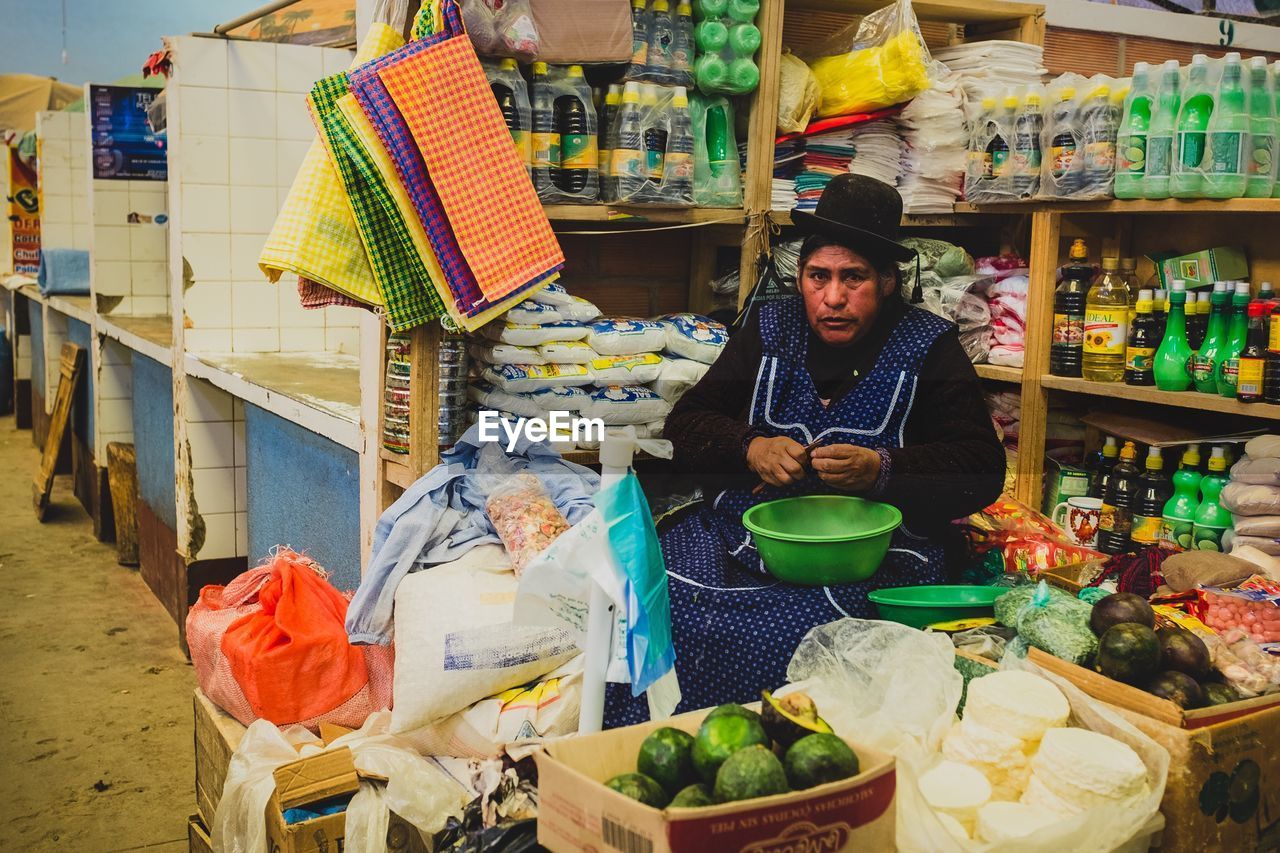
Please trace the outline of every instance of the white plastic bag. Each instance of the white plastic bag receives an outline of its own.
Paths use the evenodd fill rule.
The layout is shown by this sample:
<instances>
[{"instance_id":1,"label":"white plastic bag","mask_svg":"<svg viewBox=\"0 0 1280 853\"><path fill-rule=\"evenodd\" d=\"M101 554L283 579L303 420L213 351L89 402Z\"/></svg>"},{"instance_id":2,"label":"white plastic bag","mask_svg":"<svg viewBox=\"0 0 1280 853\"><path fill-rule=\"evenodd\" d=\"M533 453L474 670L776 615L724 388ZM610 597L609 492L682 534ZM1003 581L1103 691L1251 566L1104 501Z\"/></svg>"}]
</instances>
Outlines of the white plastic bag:
<instances>
[{"instance_id":1,"label":"white plastic bag","mask_svg":"<svg viewBox=\"0 0 1280 853\"><path fill-rule=\"evenodd\" d=\"M463 23L477 53L482 56L513 57L529 62L538 54L540 46L539 34L530 7L529 0L461 0L460 4Z\"/></svg>"},{"instance_id":2,"label":"white plastic bag","mask_svg":"<svg viewBox=\"0 0 1280 853\"><path fill-rule=\"evenodd\" d=\"M543 359L543 363L558 364L587 364L600 356L584 341L555 341L542 344L537 349Z\"/></svg>"},{"instance_id":3,"label":"white plastic bag","mask_svg":"<svg viewBox=\"0 0 1280 853\"><path fill-rule=\"evenodd\" d=\"M565 321L542 325L520 324L498 321L484 327L483 333L492 340L520 346L536 346L553 341L562 341L579 340L586 338L590 330L580 323Z\"/></svg>"},{"instance_id":4,"label":"white plastic bag","mask_svg":"<svg viewBox=\"0 0 1280 853\"><path fill-rule=\"evenodd\" d=\"M643 424L666 418L672 406L649 388L642 386L609 386L597 389L591 393L591 402L584 412L587 417L600 418L608 426Z\"/></svg>"},{"instance_id":5,"label":"white plastic bag","mask_svg":"<svg viewBox=\"0 0 1280 853\"><path fill-rule=\"evenodd\" d=\"M519 325L544 325L570 319L576 319L562 316L559 307L532 300L527 300L510 308L505 315L507 322Z\"/></svg>"},{"instance_id":6,"label":"white plastic bag","mask_svg":"<svg viewBox=\"0 0 1280 853\"><path fill-rule=\"evenodd\" d=\"M588 328L587 341L599 355L631 355L660 352L666 344L666 332L662 325L649 321L622 319L607 319L592 323Z\"/></svg>"},{"instance_id":7,"label":"white plastic bag","mask_svg":"<svg viewBox=\"0 0 1280 853\"><path fill-rule=\"evenodd\" d=\"M707 364L683 358L668 358L663 361L661 376L653 383L653 390L665 401L674 406L679 399L703 377L709 368Z\"/></svg>"},{"instance_id":8,"label":"white plastic bag","mask_svg":"<svg viewBox=\"0 0 1280 853\"><path fill-rule=\"evenodd\" d=\"M690 359L707 364L713 363L728 342L728 333L725 326L709 318L690 313L681 313L663 316L660 321L665 330L666 337L665 344L667 351L681 357Z\"/></svg>"},{"instance_id":9,"label":"white plastic bag","mask_svg":"<svg viewBox=\"0 0 1280 853\"><path fill-rule=\"evenodd\" d=\"M813 113L820 107L823 91L816 77L807 65L788 51L784 51L781 57L779 99L777 129L780 134L801 133L805 130Z\"/></svg>"},{"instance_id":10,"label":"white plastic bag","mask_svg":"<svg viewBox=\"0 0 1280 853\"><path fill-rule=\"evenodd\" d=\"M515 364L504 364L487 367L482 371L482 376L502 391L513 394L530 393L554 387L566 387L586 385L592 383L592 374L586 366L578 364L523 365Z\"/></svg>"},{"instance_id":11,"label":"white plastic bag","mask_svg":"<svg viewBox=\"0 0 1280 853\"><path fill-rule=\"evenodd\" d=\"M645 353L632 356L602 356L592 361L588 366L591 372L593 383L598 386L621 385L642 385L655 381L661 374L665 358L655 353Z\"/></svg>"},{"instance_id":12,"label":"white plastic bag","mask_svg":"<svg viewBox=\"0 0 1280 853\"><path fill-rule=\"evenodd\" d=\"M519 364L527 364L540 365L546 363L546 359L537 348L516 346L509 344L496 343L487 347L473 344L468 348L473 359L480 363L492 365Z\"/></svg>"}]
</instances>

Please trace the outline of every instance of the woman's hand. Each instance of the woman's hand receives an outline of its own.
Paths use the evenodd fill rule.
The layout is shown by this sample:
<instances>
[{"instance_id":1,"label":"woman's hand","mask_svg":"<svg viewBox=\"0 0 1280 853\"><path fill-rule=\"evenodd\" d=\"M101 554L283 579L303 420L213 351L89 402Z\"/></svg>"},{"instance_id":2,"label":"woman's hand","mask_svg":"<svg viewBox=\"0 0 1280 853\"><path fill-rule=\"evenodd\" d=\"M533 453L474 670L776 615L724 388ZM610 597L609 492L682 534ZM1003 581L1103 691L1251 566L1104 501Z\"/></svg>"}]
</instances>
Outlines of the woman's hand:
<instances>
[{"instance_id":1,"label":"woman's hand","mask_svg":"<svg viewBox=\"0 0 1280 853\"><path fill-rule=\"evenodd\" d=\"M768 438L759 437L752 440L747 449L747 464L765 483L777 487L790 485L804 479L808 454L804 446L785 436Z\"/></svg>"},{"instance_id":2,"label":"woman's hand","mask_svg":"<svg viewBox=\"0 0 1280 853\"><path fill-rule=\"evenodd\" d=\"M881 461L878 452L862 447L845 444L822 446L811 453L812 468L826 484L845 491L862 492L872 489L879 477Z\"/></svg>"}]
</instances>

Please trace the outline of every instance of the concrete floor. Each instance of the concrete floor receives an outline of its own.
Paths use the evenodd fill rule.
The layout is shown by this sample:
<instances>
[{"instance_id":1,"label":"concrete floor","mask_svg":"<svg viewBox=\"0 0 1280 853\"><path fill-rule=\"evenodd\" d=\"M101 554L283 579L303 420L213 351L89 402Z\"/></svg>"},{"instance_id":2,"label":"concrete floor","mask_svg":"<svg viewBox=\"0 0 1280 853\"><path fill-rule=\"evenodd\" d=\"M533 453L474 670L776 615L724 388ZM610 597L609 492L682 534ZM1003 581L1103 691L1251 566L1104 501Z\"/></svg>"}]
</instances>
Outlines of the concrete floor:
<instances>
[{"instance_id":1,"label":"concrete floor","mask_svg":"<svg viewBox=\"0 0 1280 853\"><path fill-rule=\"evenodd\" d=\"M39 461L29 430L17 431L12 416L0 418L0 574L4 579L4 605L0 610L0 655L6 674L0 681L0 717L5 727L0 749L0 851L178 851L187 849L186 817L195 811L192 718L193 670L178 649L177 628L134 570L116 564L114 546L95 542L89 518L72 495L70 477L57 477L45 524L35 522L30 484Z\"/></svg>"}]
</instances>

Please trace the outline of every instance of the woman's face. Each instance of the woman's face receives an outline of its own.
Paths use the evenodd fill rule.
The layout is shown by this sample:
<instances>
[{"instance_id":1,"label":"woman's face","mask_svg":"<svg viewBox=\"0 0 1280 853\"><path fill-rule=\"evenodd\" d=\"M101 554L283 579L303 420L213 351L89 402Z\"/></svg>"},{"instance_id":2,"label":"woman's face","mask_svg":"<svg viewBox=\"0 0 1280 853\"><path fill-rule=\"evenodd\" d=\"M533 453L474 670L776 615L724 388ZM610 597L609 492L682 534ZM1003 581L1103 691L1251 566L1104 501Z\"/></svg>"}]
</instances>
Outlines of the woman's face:
<instances>
[{"instance_id":1,"label":"woman's face","mask_svg":"<svg viewBox=\"0 0 1280 853\"><path fill-rule=\"evenodd\" d=\"M882 300L895 286L891 276L881 278L867 259L852 250L838 246L828 246L817 250L807 258L800 274L799 288L804 300L808 322L825 344L833 346L848 346L860 339L873 324L878 314Z\"/></svg>"}]
</instances>

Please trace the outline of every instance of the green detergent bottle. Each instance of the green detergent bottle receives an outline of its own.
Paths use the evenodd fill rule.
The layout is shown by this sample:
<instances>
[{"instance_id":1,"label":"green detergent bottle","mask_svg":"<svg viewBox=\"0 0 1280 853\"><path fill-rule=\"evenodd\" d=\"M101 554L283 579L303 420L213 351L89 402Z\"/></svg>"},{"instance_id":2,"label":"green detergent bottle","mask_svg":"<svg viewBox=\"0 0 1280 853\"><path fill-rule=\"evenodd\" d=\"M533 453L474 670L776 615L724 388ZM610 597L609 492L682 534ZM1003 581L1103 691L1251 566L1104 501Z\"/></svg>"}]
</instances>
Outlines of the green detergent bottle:
<instances>
[{"instance_id":1,"label":"green detergent bottle","mask_svg":"<svg viewBox=\"0 0 1280 853\"><path fill-rule=\"evenodd\" d=\"M1216 446L1212 448L1208 465L1209 473L1202 478L1200 485L1201 501L1194 516L1193 547L1197 550L1222 551L1222 537L1232 525L1232 514L1220 504L1220 493L1229 480L1226 474L1227 466L1224 448Z\"/></svg>"},{"instance_id":2,"label":"green detergent bottle","mask_svg":"<svg viewBox=\"0 0 1280 853\"><path fill-rule=\"evenodd\" d=\"M1273 64L1271 76L1272 80L1272 89L1275 100L1275 106L1274 113L1276 117L1277 127L1277 137L1280 137L1280 60ZM1280 164L1277 164L1277 179L1274 184L1272 194L1272 198L1280 198ZM1273 156L1280 153L1280 151L1273 151Z\"/></svg>"},{"instance_id":3,"label":"green detergent bottle","mask_svg":"<svg viewBox=\"0 0 1280 853\"><path fill-rule=\"evenodd\" d=\"M1273 194L1276 177L1276 123L1277 119L1273 94L1270 88L1265 57L1257 56L1250 59L1249 78L1250 155L1247 159L1248 176L1245 197L1266 198Z\"/></svg>"},{"instance_id":4,"label":"green detergent bottle","mask_svg":"<svg viewBox=\"0 0 1280 853\"><path fill-rule=\"evenodd\" d=\"M1235 282L1234 294L1231 300L1231 313L1226 340L1220 352L1220 359L1216 373L1217 392L1222 396L1234 399L1236 395L1240 355L1247 342L1248 319L1247 312L1250 299L1250 288L1248 282Z\"/></svg>"},{"instance_id":5,"label":"green detergent bottle","mask_svg":"<svg viewBox=\"0 0 1280 853\"><path fill-rule=\"evenodd\" d=\"M1204 340L1192 360L1192 375L1196 390L1203 393L1217 393L1216 370L1227 339L1227 320L1231 295L1228 291L1227 282L1214 282L1210 300L1211 310Z\"/></svg>"},{"instance_id":6,"label":"green detergent bottle","mask_svg":"<svg viewBox=\"0 0 1280 853\"><path fill-rule=\"evenodd\" d=\"M1164 63L1158 96L1155 102L1147 137L1146 166L1142 187L1142 197L1149 199L1164 199L1169 197L1176 124L1181 104L1181 78L1178 60L1169 60Z\"/></svg>"},{"instance_id":7,"label":"green detergent bottle","mask_svg":"<svg viewBox=\"0 0 1280 853\"><path fill-rule=\"evenodd\" d=\"M1229 53L1226 57L1207 136L1208 158L1202 193L1207 197L1223 199L1243 197L1247 186L1250 131L1251 122L1245 94L1240 53Z\"/></svg>"},{"instance_id":8,"label":"green detergent bottle","mask_svg":"<svg viewBox=\"0 0 1280 853\"><path fill-rule=\"evenodd\" d=\"M1114 182L1114 193L1117 198L1130 199L1143 197L1143 183L1147 162L1148 136L1152 118L1153 96L1150 84L1148 63L1139 62L1135 64L1130 91L1125 103L1116 150L1117 159Z\"/></svg>"},{"instance_id":9,"label":"green detergent bottle","mask_svg":"<svg viewBox=\"0 0 1280 853\"><path fill-rule=\"evenodd\" d=\"M1184 281L1176 280L1171 283L1170 305L1165 334L1155 354L1153 368L1155 383L1158 389L1165 391L1187 391L1191 385L1190 363L1192 352L1186 336L1185 304L1187 296Z\"/></svg>"},{"instance_id":10,"label":"green detergent bottle","mask_svg":"<svg viewBox=\"0 0 1280 853\"><path fill-rule=\"evenodd\" d=\"M1204 187L1203 173L1208 164L1207 133L1214 108L1214 99L1208 83L1208 57L1202 54L1195 54L1189 71L1186 95L1178 115L1170 187L1172 196L1182 198L1202 198Z\"/></svg>"},{"instance_id":11,"label":"green detergent bottle","mask_svg":"<svg viewBox=\"0 0 1280 853\"><path fill-rule=\"evenodd\" d=\"M1195 514L1199 507L1199 489L1202 478L1199 468L1201 460L1198 444L1192 444L1183 452L1178 470L1172 477L1174 493L1164 504L1160 534L1160 545L1163 549L1180 551L1192 548Z\"/></svg>"}]
</instances>

